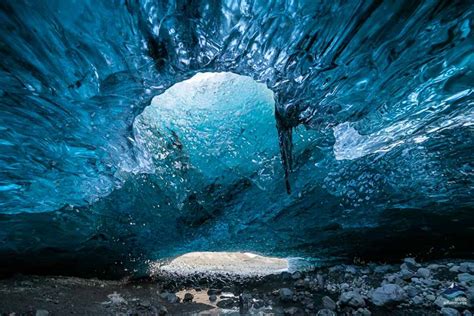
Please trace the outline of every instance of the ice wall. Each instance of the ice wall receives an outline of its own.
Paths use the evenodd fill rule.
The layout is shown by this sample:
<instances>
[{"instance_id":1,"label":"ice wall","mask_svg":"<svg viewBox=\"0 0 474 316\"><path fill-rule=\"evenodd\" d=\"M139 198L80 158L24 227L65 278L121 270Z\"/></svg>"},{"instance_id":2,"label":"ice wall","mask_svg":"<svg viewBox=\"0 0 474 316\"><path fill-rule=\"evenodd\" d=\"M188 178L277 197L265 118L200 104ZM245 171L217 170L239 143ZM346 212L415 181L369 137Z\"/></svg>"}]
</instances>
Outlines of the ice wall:
<instances>
[{"instance_id":1,"label":"ice wall","mask_svg":"<svg viewBox=\"0 0 474 316\"><path fill-rule=\"evenodd\" d=\"M472 239L473 173L473 7L469 1L206 1L56 1L1 1L0 10L0 251L10 264L34 254L53 261L76 259L102 248L105 262L136 262L194 250L247 250L278 255L297 254L326 258L374 254L387 243L405 245L379 255L388 256L414 251L427 254L434 246L439 254L473 255L465 240ZM163 188L168 183L147 168L143 148L147 145L136 131L137 116L145 116L153 99L173 85L201 72L226 72L248 76L267 86L274 93L275 115L280 135L268 127L268 138L262 144L263 130L258 135L257 162L241 164L242 158L251 156L243 146L226 164L234 169L258 165L269 159L265 145L280 141L283 145L292 193L287 195L281 168L265 174L248 176L249 169L241 176L207 185L189 186L172 194ZM213 178L225 168L204 171L204 178ZM208 156L195 166L204 170ZM289 150L291 132L295 143L291 154ZM247 116L253 127L258 116ZM173 204L177 193L182 204Z\"/></svg>"}]
</instances>

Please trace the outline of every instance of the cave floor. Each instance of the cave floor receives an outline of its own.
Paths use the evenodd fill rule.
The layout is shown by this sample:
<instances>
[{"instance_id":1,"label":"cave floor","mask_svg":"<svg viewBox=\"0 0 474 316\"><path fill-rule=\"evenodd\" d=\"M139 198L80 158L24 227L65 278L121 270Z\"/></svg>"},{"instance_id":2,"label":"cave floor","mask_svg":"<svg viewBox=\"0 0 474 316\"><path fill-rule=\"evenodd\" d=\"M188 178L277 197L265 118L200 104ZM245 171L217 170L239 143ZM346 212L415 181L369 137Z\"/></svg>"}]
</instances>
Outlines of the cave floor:
<instances>
[{"instance_id":1,"label":"cave floor","mask_svg":"<svg viewBox=\"0 0 474 316\"><path fill-rule=\"evenodd\" d=\"M238 277L226 275L208 275L180 276L169 274L143 279L129 279L121 281L89 279L61 276L34 276L20 275L0 280L0 315L7 315L114 315L377 315L470 315L471 303L474 298L474 261L458 260L431 262L420 264L410 258L400 264L382 265L378 264L358 265L340 265L303 272L284 273L262 277ZM443 294L453 283L460 288L457 302L446 300Z\"/></svg>"}]
</instances>

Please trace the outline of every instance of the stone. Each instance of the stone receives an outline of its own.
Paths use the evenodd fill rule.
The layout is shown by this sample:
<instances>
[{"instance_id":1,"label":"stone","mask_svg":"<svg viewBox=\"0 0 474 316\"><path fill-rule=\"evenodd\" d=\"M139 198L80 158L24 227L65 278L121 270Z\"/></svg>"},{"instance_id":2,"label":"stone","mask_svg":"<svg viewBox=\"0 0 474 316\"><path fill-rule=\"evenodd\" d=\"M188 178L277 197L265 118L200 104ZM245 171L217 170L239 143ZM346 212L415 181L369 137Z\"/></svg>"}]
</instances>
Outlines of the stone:
<instances>
[{"instance_id":1,"label":"stone","mask_svg":"<svg viewBox=\"0 0 474 316\"><path fill-rule=\"evenodd\" d=\"M165 300L169 303L175 303L179 301L179 299L174 293L164 292L160 294L160 297L164 300Z\"/></svg>"},{"instance_id":2,"label":"stone","mask_svg":"<svg viewBox=\"0 0 474 316\"><path fill-rule=\"evenodd\" d=\"M431 271L429 269L425 268L419 268L416 273L417 275L418 276L426 279L430 277L431 275Z\"/></svg>"},{"instance_id":3,"label":"stone","mask_svg":"<svg viewBox=\"0 0 474 316\"><path fill-rule=\"evenodd\" d=\"M459 282L461 282L470 283L474 281L474 276L468 273L460 273L459 275L458 273L458 278Z\"/></svg>"},{"instance_id":4,"label":"stone","mask_svg":"<svg viewBox=\"0 0 474 316\"><path fill-rule=\"evenodd\" d=\"M456 265L453 266L449 268L449 271L452 272L458 273L460 269L460 267Z\"/></svg>"},{"instance_id":5,"label":"stone","mask_svg":"<svg viewBox=\"0 0 474 316\"><path fill-rule=\"evenodd\" d=\"M402 269L399 273L400 278L406 281L411 279L414 275L415 274L411 271L407 269Z\"/></svg>"},{"instance_id":6,"label":"stone","mask_svg":"<svg viewBox=\"0 0 474 316\"><path fill-rule=\"evenodd\" d=\"M318 311L317 316L336 316L336 313L334 311L327 309L322 309Z\"/></svg>"},{"instance_id":7,"label":"stone","mask_svg":"<svg viewBox=\"0 0 474 316\"><path fill-rule=\"evenodd\" d=\"M256 300L253 304L253 308L258 309L262 308L263 306L264 308L265 303L264 305L264 301L260 300Z\"/></svg>"},{"instance_id":8,"label":"stone","mask_svg":"<svg viewBox=\"0 0 474 316\"><path fill-rule=\"evenodd\" d=\"M350 288L350 285L347 283L343 283L341 284L340 285L340 290L345 290Z\"/></svg>"},{"instance_id":9,"label":"stone","mask_svg":"<svg viewBox=\"0 0 474 316\"><path fill-rule=\"evenodd\" d=\"M443 295L439 295L435 300L434 303L435 305L441 308L443 308L445 305L450 303L450 301L442 296Z\"/></svg>"},{"instance_id":10,"label":"stone","mask_svg":"<svg viewBox=\"0 0 474 316\"><path fill-rule=\"evenodd\" d=\"M322 299L322 304L325 309L334 310L336 309L336 305L335 301L328 296L324 296Z\"/></svg>"},{"instance_id":11,"label":"stone","mask_svg":"<svg viewBox=\"0 0 474 316\"><path fill-rule=\"evenodd\" d=\"M283 288L279 290L279 296L281 301L291 301L293 298L293 291L291 289L287 288Z\"/></svg>"},{"instance_id":12,"label":"stone","mask_svg":"<svg viewBox=\"0 0 474 316\"><path fill-rule=\"evenodd\" d=\"M460 264L459 268L459 272L465 273L469 272L474 273L474 262L464 262Z\"/></svg>"},{"instance_id":13,"label":"stone","mask_svg":"<svg viewBox=\"0 0 474 316\"><path fill-rule=\"evenodd\" d=\"M371 296L371 300L375 305L380 306L390 304L394 304L402 302L406 300L407 296L405 292L399 285L395 284L386 284L378 288L373 291Z\"/></svg>"},{"instance_id":14,"label":"stone","mask_svg":"<svg viewBox=\"0 0 474 316\"><path fill-rule=\"evenodd\" d=\"M191 293L185 293L183 300L183 302L192 302L193 298L194 300L194 295Z\"/></svg>"},{"instance_id":15,"label":"stone","mask_svg":"<svg viewBox=\"0 0 474 316\"><path fill-rule=\"evenodd\" d=\"M320 287L324 287L325 282L324 281L324 277L323 275L318 273L316 276L317 284Z\"/></svg>"},{"instance_id":16,"label":"stone","mask_svg":"<svg viewBox=\"0 0 474 316\"><path fill-rule=\"evenodd\" d=\"M357 273L357 268L353 266L350 265L346 267L345 271L346 273L355 274Z\"/></svg>"},{"instance_id":17,"label":"stone","mask_svg":"<svg viewBox=\"0 0 474 316\"><path fill-rule=\"evenodd\" d=\"M428 269L433 270L437 270L441 268L441 265L437 264L429 264L427 267Z\"/></svg>"},{"instance_id":18,"label":"stone","mask_svg":"<svg viewBox=\"0 0 474 316\"><path fill-rule=\"evenodd\" d=\"M302 310L297 307L289 307L284 309L284 315L292 316L297 315L302 315L304 314Z\"/></svg>"},{"instance_id":19,"label":"stone","mask_svg":"<svg viewBox=\"0 0 474 316\"><path fill-rule=\"evenodd\" d=\"M115 305L127 304L127 302L119 293L115 292L113 293L108 295L109 301L105 303Z\"/></svg>"},{"instance_id":20,"label":"stone","mask_svg":"<svg viewBox=\"0 0 474 316\"><path fill-rule=\"evenodd\" d=\"M380 274L384 274L392 270L392 267L389 265L379 265L374 268L374 273Z\"/></svg>"},{"instance_id":21,"label":"stone","mask_svg":"<svg viewBox=\"0 0 474 316\"><path fill-rule=\"evenodd\" d=\"M417 295L413 297L412 300L413 304L417 305L421 305L423 302L423 298Z\"/></svg>"},{"instance_id":22,"label":"stone","mask_svg":"<svg viewBox=\"0 0 474 316\"><path fill-rule=\"evenodd\" d=\"M166 307L162 305L161 305L158 310L158 314L159 316L163 316L168 314L168 311Z\"/></svg>"},{"instance_id":23,"label":"stone","mask_svg":"<svg viewBox=\"0 0 474 316\"><path fill-rule=\"evenodd\" d=\"M40 310L36 310L35 316L47 316L49 315L49 311L42 309L38 309Z\"/></svg>"},{"instance_id":24,"label":"stone","mask_svg":"<svg viewBox=\"0 0 474 316\"><path fill-rule=\"evenodd\" d=\"M217 296L214 294L213 294L209 296L209 301L213 302L217 300Z\"/></svg>"},{"instance_id":25,"label":"stone","mask_svg":"<svg viewBox=\"0 0 474 316\"><path fill-rule=\"evenodd\" d=\"M432 302L436 300L436 297L434 296L435 295L430 294L426 295L426 299Z\"/></svg>"},{"instance_id":26,"label":"stone","mask_svg":"<svg viewBox=\"0 0 474 316\"><path fill-rule=\"evenodd\" d=\"M366 308L360 308L356 310L353 314L353 315L358 316L370 316L372 313Z\"/></svg>"},{"instance_id":27,"label":"stone","mask_svg":"<svg viewBox=\"0 0 474 316\"><path fill-rule=\"evenodd\" d=\"M406 258L402 261L405 263L409 265L417 266L420 265L416 262L415 258L411 257L407 257L409 258Z\"/></svg>"},{"instance_id":28,"label":"stone","mask_svg":"<svg viewBox=\"0 0 474 316\"><path fill-rule=\"evenodd\" d=\"M408 296L408 297L412 298L416 296L420 291L415 287L411 285L408 285L403 288L407 294Z\"/></svg>"},{"instance_id":29,"label":"stone","mask_svg":"<svg viewBox=\"0 0 474 316\"><path fill-rule=\"evenodd\" d=\"M207 295L220 295L222 292L222 290L218 289L210 289L207 291Z\"/></svg>"},{"instance_id":30,"label":"stone","mask_svg":"<svg viewBox=\"0 0 474 316\"><path fill-rule=\"evenodd\" d=\"M225 309L230 309L234 307L235 303L233 299L224 299L220 301L216 304L217 307Z\"/></svg>"},{"instance_id":31,"label":"stone","mask_svg":"<svg viewBox=\"0 0 474 316\"><path fill-rule=\"evenodd\" d=\"M468 310L464 310L462 314L462 316L472 316L473 314Z\"/></svg>"},{"instance_id":32,"label":"stone","mask_svg":"<svg viewBox=\"0 0 474 316\"><path fill-rule=\"evenodd\" d=\"M441 310L441 315L446 316L460 316L460 314L456 309L448 307L443 307Z\"/></svg>"},{"instance_id":33,"label":"stone","mask_svg":"<svg viewBox=\"0 0 474 316\"><path fill-rule=\"evenodd\" d=\"M294 282L294 287L300 289L302 289L306 287L307 286L306 282L302 279L298 279L298 280Z\"/></svg>"},{"instance_id":34,"label":"stone","mask_svg":"<svg viewBox=\"0 0 474 316\"><path fill-rule=\"evenodd\" d=\"M414 258L405 258L403 264L399 267L402 269L407 269L412 271L416 271L419 266L420 268L420 265L416 262Z\"/></svg>"},{"instance_id":35,"label":"stone","mask_svg":"<svg viewBox=\"0 0 474 316\"><path fill-rule=\"evenodd\" d=\"M339 299L341 305L345 305L353 307L364 307L365 305L365 301L363 297L361 296L359 292L355 291L350 291L342 293Z\"/></svg>"},{"instance_id":36,"label":"stone","mask_svg":"<svg viewBox=\"0 0 474 316\"><path fill-rule=\"evenodd\" d=\"M344 266L340 265L337 265L329 268L329 273L333 273L340 272L344 270Z\"/></svg>"},{"instance_id":37,"label":"stone","mask_svg":"<svg viewBox=\"0 0 474 316\"><path fill-rule=\"evenodd\" d=\"M292 279L297 280L297 279L301 279L302 277L302 276L301 272L297 271L295 272L291 275Z\"/></svg>"}]
</instances>

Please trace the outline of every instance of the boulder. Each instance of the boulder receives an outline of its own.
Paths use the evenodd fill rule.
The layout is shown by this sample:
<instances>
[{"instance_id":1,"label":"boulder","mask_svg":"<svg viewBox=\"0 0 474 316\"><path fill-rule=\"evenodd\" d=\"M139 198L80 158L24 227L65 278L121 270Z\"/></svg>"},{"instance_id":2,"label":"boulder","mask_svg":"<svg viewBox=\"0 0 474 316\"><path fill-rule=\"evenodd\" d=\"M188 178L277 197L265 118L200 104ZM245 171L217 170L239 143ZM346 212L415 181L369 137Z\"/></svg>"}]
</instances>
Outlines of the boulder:
<instances>
[{"instance_id":1,"label":"boulder","mask_svg":"<svg viewBox=\"0 0 474 316\"><path fill-rule=\"evenodd\" d=\"M346 305L352 307L362 307L366 306L364 298L362 297L358 291L349 291L347 292L342 293L339 299L341 305Z\"/></svg>"},{"instance_id":2,"label":"boulder","mask_svg":"<svg viewBox=\"0 0 474 316\"><path fill-rule=\"evenodd\" d=\"M371 300L375 305L380 306L399 303L405 301L407 298L407 294L399 285L395 284L386 284L378 288L373 291L371 296Z\"/></svg>"}]
</instances>

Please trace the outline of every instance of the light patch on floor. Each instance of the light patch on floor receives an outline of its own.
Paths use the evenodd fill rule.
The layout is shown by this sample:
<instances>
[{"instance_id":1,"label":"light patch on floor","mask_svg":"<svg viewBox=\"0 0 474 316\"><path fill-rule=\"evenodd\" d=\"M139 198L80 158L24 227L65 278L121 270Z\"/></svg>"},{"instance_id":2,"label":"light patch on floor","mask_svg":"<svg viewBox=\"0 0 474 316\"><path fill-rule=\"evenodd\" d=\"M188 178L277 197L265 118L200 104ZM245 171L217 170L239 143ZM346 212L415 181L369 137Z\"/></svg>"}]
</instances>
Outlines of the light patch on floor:
<instances>
[{"instance_id":1,"label":"light patch on floor","mask_svg":"<svg viewBox=\"0 0 474 316\"><path fill-rule=\"evenodd\" d=\"M176 258L170 262L164 265L157 263L151 266L152 273L159 273L160 271L183 274L205 273L216 274L249 275L266 275L278 273L288 270L289 266L288 259L282 258L266 257L250 253L236 252L191 252Z\"/></svg>"}]
</instances>

